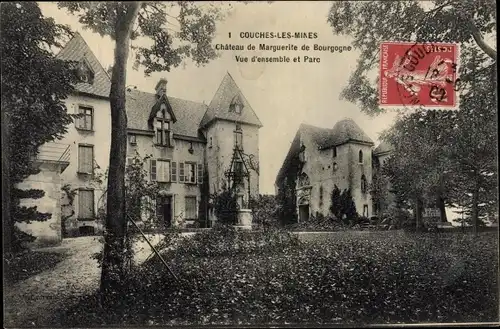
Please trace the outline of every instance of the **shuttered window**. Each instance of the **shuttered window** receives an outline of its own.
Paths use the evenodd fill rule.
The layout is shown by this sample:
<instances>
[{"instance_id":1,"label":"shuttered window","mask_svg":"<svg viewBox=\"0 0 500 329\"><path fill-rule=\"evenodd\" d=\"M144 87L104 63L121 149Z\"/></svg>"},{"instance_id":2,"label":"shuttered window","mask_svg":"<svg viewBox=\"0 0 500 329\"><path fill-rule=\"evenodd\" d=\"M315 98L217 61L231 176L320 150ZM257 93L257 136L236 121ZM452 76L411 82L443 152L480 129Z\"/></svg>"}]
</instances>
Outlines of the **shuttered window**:
<instances>
[{"instance_id":1,"label":"shuttered window","mask_svg":"<svg viewBox=\"0 0 500 329\"><path fill-rule=\"evenodd\" d=\"M169 182L170 180L170 162L166 160L157 160L157 181L160 182Z\"/></svg>"},{"instance_id":2,"label":"shuttered window","mask_svg":"<svg viewBox=\"0 0 500 329\"><path fill-rule=\"evenodd\" d=\"M152 159L150 161L150 177L151 181L156 181L157 175L157 167L156 160Z\"/></svg>"},{"instance_id":3,"label":"shuttered window","mask_svg":"<svg viewBox=\"0 0 500 329\"><path fill-rule=\"evenodd\" d=\"M168 160L161 160L159 159L153 160L154 159L150 160L150 173L151 179L152 181L165 182L169 182L170 180L170 161Z\"/></svg>"},{"instance_id":4,"label":"shuttered window","mask_svg":"<svg viewBox=\"0 0 500 329\"><path fill-rule=\"evenodd\" d=\"M173 182L177 182L177 164L176 162L172 162L171 175L171 181Z\"/></svg>"},{"instance_id":5,"label":"shuttered window","mask_svg":"<svg viewBox=\"0 0 500 329\"><path fill-rule=\"evenodd\" d=\"M179 163L179 182L182 183L185 181L185 176L184 163Z\"/></svg>"},{"instance_id":6,"label":"shuttered window","mask_svg":"<svg viewBox=\"0 0 500 329\"><path fill-rule=\"evenodd\" d=\"M203 182L203 164L198 164L197 167L197 178L198 184L202 184Z\"/></svg>"},{"instance_id":7,"label":"shuttered window","mask_svg":"<svg viewBox=\"0 0 500 329\"><path fill-rule=\"evenodd\" d=\"M78 218L82 220L90 220L94 219L95 215L94 208L94 191L92 190L79 190L78 195Z\"/></svg>"},{"instance_id":8,"label":"shuttered window","mask_svg":"<svg viewBox=\"0 0 500 329\"><path fill-rule=\"evenodd\" d=\"M197 217L196 197L195 197L187 196L189 197L185 197L185 218L189 220L196 219Z\"/></svg>"},{"instance_id":9,"label":"shuttered window","mask_svg":"<svg viewBox=\"0 0 500 329\"><path fill-rule=\"evenodd\" d=\"M186 173L185 174L185 182L187 183L191 183L195 184L196 182L196 163L185 163L184 165Z\"/></svg>"},{"instance_id":10,"label":"shuttered window","mask_svg":"<svg viewBox=\"0 0 500 329\"><path fill-rule=\"evenodd\" d=\"M93 173L93 157L94 159L93 150L93 146L91 145L79 145L78 148L79 152L78 153L78 172L83 173L89 173L89 174Z\"/></svg>"}]
</instances>

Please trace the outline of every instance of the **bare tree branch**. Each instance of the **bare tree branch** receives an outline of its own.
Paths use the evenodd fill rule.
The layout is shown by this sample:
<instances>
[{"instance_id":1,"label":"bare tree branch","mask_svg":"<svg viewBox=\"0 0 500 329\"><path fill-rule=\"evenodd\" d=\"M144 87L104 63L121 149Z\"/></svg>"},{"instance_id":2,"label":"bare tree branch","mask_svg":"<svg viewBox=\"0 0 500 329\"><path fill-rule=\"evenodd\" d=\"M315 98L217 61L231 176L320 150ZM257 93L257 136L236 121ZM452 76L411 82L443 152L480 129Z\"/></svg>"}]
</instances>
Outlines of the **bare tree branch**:
<instances>
[{"instance_id":1,"label":"bare tree branch","mask_svg":"<svg viewBox=\"0 0 500 329\"><path fill-rule=\"evenodd\" d=\"M467 23L471 31L471 33L477 45L490 57L494 60L496 61L497 57L497 51L486 43L480 31L471 19L467 19Z\"/></svg>"}]
</instances>

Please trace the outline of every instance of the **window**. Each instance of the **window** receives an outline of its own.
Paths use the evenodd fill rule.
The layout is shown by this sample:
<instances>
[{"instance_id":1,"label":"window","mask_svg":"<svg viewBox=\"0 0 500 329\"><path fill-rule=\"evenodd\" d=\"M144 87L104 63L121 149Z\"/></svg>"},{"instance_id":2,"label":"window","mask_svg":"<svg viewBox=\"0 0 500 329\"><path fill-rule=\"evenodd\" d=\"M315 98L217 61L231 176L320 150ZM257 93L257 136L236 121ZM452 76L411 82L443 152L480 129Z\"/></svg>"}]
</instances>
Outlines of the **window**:
<instances>
[{"instance_id":1,"label":"window","mask_svg":"<svg viewBox=\"0 0 500 329\"><path fill-rule=\"evenodd\" d=\"M358 163L363 163L363 153L361 149L359 152L359 156L357 157L359 157L358 161L360 162Z\"/></svg>"},{"instance_id":2,"label":"window","mask_svg":"<svg viewBox=\"0 0 500 329\"><path fill-rule=\"evenodd\" d=\"M236 95L232 100L230 104L229 110L230 112L234 112L237 114L241 114L244 106L243 107L243 103L239 95Z\"/></svg>"},{"instance_id":3,"label":"window","mask_svg":"<svg viewBox=\"0 0 500 329\"><path fill-rule=\"evenodd\" d=\"M188 183L196 183L196 164L194 163L185 163L185 182Z\"/></svg>"},{"instance_id":4,"label":"window","mask_svg":"<svg viewBox=\"0 0 500 329\"><path fill-rule=\"evenodd\" d=\"M129 140L131 145L135 145L137 144L136 137L136 136L137 135L133 134L129 136Z\"/></svg>"},{"instance_id":5,"label":"window","mask_svg":"<svg viewBox=\"0 0 500 329\"><path fill-rule=\"evenodd\" d=\"M81 220L93 220L95 216L94 209L94 191L92 190L85 190L83 189L78 191L78 218Z\"/></svg>"},{"instance_id":6,"label":"window","mask_svg":"<svg viewBox=\"0 0 500 329\"><path fill-rule=\"evenodd\" d=\"M77 63L76 70L76 74L79 81L80 82L84 83L93 84L94 76L94 74L85 61L84 61Z\"/></svg>"},{"instance_id":7,"label":"window","mask_svg":"<svg viewBox=\"0 0 500 329\"><path fill-rule=\"evenodd\" d=\"M362 175L361 180L361 191L362 193L366 193L367 189L367 183L365 175Z\"/></svg>"},{"instance_id":8,"label":"window","mask_svg":"<svg viewBox=\"0 0 500 329\"><path fill-rule=\"evenodd\" d=\"M209 139L209 148L212 148L213 144L213 141L211 136Z\"/></svg>"},{"instance_id":9,"label":"window","mask_svg":"<svg viewBox=\"0 0 500 329\"><path fill-rule=\"evenodd\" d=\"M171 175L171 182L176 182L177 180L177 164L176 162L172 162Z\"/></svg>"},{"instance_id":10,"label":"window","mask_svg":"<svg viewBox=\"0 0 500 329\"><path fill-rule=\"evenodd\" d=\"M185 181L185 169L184 165L186 164L183 163L179 163L179 181L180 183L184 183Z\"/></svg>"},{"instance_id":11,"label":"window","mask_svg":"<svg viewBox=\"0 0 500 329\"><path fill-rule=\"evenodd\" d=\"M79 106L78 113L82 116L77 119L77 123L76 128L78 129L91 131L93 128L93 109L92 107L84 106Z\"/></svg>"},{"instance_id":12,"label":"window","mask_svg":"<svg viewBox=\"0 0 500 329\"><path fill-rule=\"evenodd\" d=\"M78 172L81 173L92 174L93 172L93 166L94 154L93 145L79 145L78 148L79 152L78 153Z\"/></svg>"},{"instance_id":13,"label":"window","mask_svg":"<svg viewBox=\"0 0 500 329\"><path fill-rule=\"evenodd\" d=\"M337 157L337 149L334 145L333 150L333 156L334 158Z\"/></svg>"},{"instance_id":14,"label":"window","mask_svg":"<svg viewBox=\"0 0 500 329\"><path fill-rule=\"evenodd\" d=\"M234 132L234 144L235 148L237 148L241 150L243 150L243 140L242 142L243 136L241 128L241 127L238 123L236 126L236 130Z\"/></svg>"},{"instance_id":15,"label":"window","mask_svg":"<svg viewBox=\"0 0 500 329\"><path fill-rule=\"evenodd\" d=\"M171 173L170 170L170 161L157 159L158 160L151 160L151 181L165 182L169 182Z\"/></svg>"},{"instance_id":16,"label":"window","mask_svg":"<svg viewBox=\"0 0 500 329\"><path fill-rule=\"evenodd\" d=\"M299 181L298 183L299 187L308 186L310 185L310 181L308 176L307 174L303 172L299 177Z\"/></svg>"},{"instance_id":17,"label":"window","mask_svg":"<svg viewBox=\"0 0 500 329\"><path fill-rule=\"evenodd\" d=\"M202 184L203 182L204 175L203 174L203 164L198 164L197 167L197 178L198 184Z\"/></svg>"},{"instance_id":18,"label":"window","mask_svg":"<svg viewBox=\"0 0 500 329\"><path fill-rule=\"evenodd\" d=\"M320 185L319 190L319 204L321 208L323 204L323 196L324 192L323 187L324 186Z\"/></svg>"},{"instance_id":19,"label":"window","mask_svg":"<svg viewBox=\"0 0 500 329\"><path fill-rule=\"evenodd\" d=\"M164 106L162 106L162 110L158 111L157 116L155 122L155 144L170 147L172 146L171 139L171 134L169 117L166 111Z\"/></svg>"},{"instance_id":20,"label":"window","mask_svg":"<svg viewBox=\"0 0 500 329\"><path fill-rule=\"evenodd\" d=\"M185 199L185 215L186 219L190 220L198 218L197 217L197 202L196 197L188 196L186 196Z\"/></svg>"},{"instance_id":21,"label":"window","mask_svg":"<svg viewBox=\"0 0 500 329\"><path fill-rule=\"evenodd\" d=\"M240 114L241 114L242 108L243 107L239 104L235 104L234 109L235 113Z\"/></svg>"}]
</instances>

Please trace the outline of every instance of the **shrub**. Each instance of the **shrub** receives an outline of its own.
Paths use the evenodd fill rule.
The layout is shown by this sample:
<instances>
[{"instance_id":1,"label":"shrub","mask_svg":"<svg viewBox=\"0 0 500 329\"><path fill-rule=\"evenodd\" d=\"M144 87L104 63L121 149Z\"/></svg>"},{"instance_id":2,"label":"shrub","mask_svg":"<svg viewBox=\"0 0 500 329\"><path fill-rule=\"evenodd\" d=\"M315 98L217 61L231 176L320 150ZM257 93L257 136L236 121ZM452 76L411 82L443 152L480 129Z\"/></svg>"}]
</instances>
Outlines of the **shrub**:
<instances>
[{"instance_id":1,"label":"shrub","mask_svg":"<svg viewBox=\"0 0 500 329\"><path fill-rule=\"evenodd\" d=\"M268 245L275 246L270 253L253 252L211 257L179 257L170 261L181 281L176 283L161 262L151 263L137 271L131 279L127 293L128 307L97 314L85 304L78 309L64 310L70 320L63 321L64 326L88 324L90 317L96 318L97 323L124 323L140 326L147 324L190 325L285 324L343 324L441 322L474 322L498 320L498 242L496 234L482 234L478 240L466 235L451 235L440 240L429 234L412 234L401 232L380 232L369 234L344 233L327 240L304 243L280 251L277 237L284 237L279 231ZM218 238L209 241L209 236L199 237L196 248L201 247L202 240L216 249L223 232L214 232ZM272 237L259 232L257 241ZM179 249L187 246L191 241L180 241ZM230 229L227 233L235 236L240 233Z\"/></svg>"},{"instance_id":2,"label":"shrub","mask_svg":"<svg viewBox=\"0 0 500 329\"><path fill-rule=\"evenodd\" d=\"M406 210L401 208L394 207L390 207L382 216L381 222L380 220L379 225L387 229L402 229L400 228L410 229L415 226L415 222L412 215Z\"/></svg>"},{"instance_id":3,"label":"shrub","mask_svg":"<svg viewBox=\"0 0 500 329\"><path fill-rule=\"evenodd\" d=\"M258 197L251 200L250 205L251 211L252 209L253 222L256 228L262 228L277 227L279 224L279 208L276 197L273 195L264 195L260 194Z\"/></svg>"},{"instance_id":4,"label":"shrub","mask_svg":"<svg viewBox=\"0 0 500 329\"><path fill-rule=\"evenodd\" d=\"M345 224L354 224L358 216L354 200L353 200L350 189L347 189L341 192L339 188L335 185L330 197L331 203L330 207L330 211L334 216L336 218L340 220Z\"/></svg>"},{"instance_id":5,"label":"shrub","mask_svg":"<svg viewBox=\"0 0 500 329\"><path fill-rule=\"evenodd\" d=\"M229 189L224 185L222 192L218 194L213 197L214 201L214 211L217 218L217 222L226 225L235 225L237 222L237 215L239 207L237 201L237 197L233 189Z\"/></svg>"},{"instance_id":6,"label":"shrub","mask_svg":"<svg viewBox=\"0 0 500 329\"><path fill-rule=\"evenodd\" d=\"M315 216L311 216L308 221L304 221L287 226L287 229L295 231L338 231L347 229L347 225L340 221L334 216L330 216L326 217L323 214L319 213Z\"/></svg>"},{"instance_id":7,"label":"shrub","mask_svg":"<svg viewBox=\"0 0 500 329\"><path fill-rule=\"evenodd\" d=\"M240 254L265 253L276 251L280 251L295 247L300 244L297 236L284 230L278 229L274 229L262 231L253 231L239 230L234 227L218 223L214 226L212 230L197 233L191 236L181 238L180 242L176 248L165 253L167 259L181 259L187 257L207 257L232 256Z\"/></svg>"}]
</instances>

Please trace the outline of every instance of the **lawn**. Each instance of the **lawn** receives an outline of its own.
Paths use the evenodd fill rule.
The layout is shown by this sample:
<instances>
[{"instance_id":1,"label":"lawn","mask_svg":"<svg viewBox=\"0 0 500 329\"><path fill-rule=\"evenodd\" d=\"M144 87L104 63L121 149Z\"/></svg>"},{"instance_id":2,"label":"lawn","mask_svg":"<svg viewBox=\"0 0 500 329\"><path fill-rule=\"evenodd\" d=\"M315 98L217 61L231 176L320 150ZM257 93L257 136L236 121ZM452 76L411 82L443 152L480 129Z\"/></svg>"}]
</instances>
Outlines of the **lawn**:
<instances>
[{"instance_id":1,"label":"lawn","mask_svg":"<svg viewBox=\"0 0 500 329\"><path fill-rule=\"evenodd\" d=\"M33 251L13 255L9 257L4 257L3 263L4 267L4 275L5 283L12 284L26 279L41 272L49 270L56 266L59 263L66 258L65 254L58 252L51 252Z\"/></svg>"},{"instance_id":2,"label":"lawn","mask_svg":"<svg viewBox=\"0 0 500 329\"><path fill-rule=\"evenodd\" d=\"M498 235L493 233L483 233L477 238L461 234L411 234L379 232L359 234L341 233L332 234L330 238L301 242L293 236L282 232L263 233L205 232L184 240L176 249L163 254L181 281L176 283L159 259L151 259L133 272L125 298L121 299L122 304L114 310L101 310L96 305L94 296L68 310L61 310L53 322L67 326L85 326L101 324L166 325L239 324L341 324L443 322L485 322L498 321Z\"/></svg>"}]
</instances>

